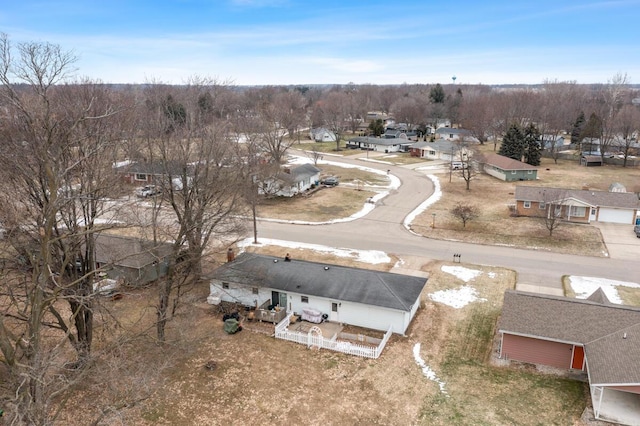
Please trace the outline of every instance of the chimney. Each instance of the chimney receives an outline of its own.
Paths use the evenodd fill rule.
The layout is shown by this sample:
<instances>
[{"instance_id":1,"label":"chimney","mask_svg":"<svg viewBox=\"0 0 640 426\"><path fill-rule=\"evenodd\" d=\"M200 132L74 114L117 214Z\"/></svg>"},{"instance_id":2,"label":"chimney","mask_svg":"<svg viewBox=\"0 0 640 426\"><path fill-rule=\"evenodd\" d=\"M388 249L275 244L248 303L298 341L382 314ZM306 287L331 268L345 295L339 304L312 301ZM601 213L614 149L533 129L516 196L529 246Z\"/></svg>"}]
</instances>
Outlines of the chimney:
<instances>
[{"instance_id":1,"label":"chimney","mask_svg":"<svg viewBox=\"0 0 640 426\"><path fill-rule=\"evenodd\" d=\"M235 254L232 248L228 248L227 253L227 262L232 262L235 258Z\"/></svg>"}]
</instances>

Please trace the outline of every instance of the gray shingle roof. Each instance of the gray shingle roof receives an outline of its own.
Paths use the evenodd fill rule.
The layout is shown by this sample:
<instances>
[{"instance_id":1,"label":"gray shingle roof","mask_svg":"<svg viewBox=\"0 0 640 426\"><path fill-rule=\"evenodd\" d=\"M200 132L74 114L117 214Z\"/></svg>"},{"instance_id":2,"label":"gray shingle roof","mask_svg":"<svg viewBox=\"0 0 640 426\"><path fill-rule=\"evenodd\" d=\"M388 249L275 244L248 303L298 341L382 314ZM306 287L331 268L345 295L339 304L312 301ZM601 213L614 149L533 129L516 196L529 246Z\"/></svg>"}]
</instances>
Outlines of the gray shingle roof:
<instances>
[{"instance_id":1,"label":"gray shingle roof","mask_svg":"<svg viewBox=\"0 0 640 426\"><path fill-rule=\"evenodd\" d=\"M402 141L396 138L388 139L384 138L364 137L356 137L348 140L348 142L353 142L366 143L372 145L376 145L391 146L400 144Z\"/></svg>"},{"instance_id":2,"label":"gray shingle roof","mask_svg":"<svg viewBox=\"0 0 640 426\"><path fill-rule=\"evenodd\" d=\"M640 200L638 195L634 193L628 193L601 191L541 187L525 186L517 186L515 192L515 200L542 202L556 202L572 198L592 206L621 208L634 209L640 209Z\"/></svg>"},{"instance_id":3,"label":"gray shingle roof","mask_svg":"<svg viewBox=\"0 0 640 426\"><path fill-rule=\"evenodd\" d=\"M585 345L585 352L588 364L589 380L592 385L612 385L616 384L635 385L640 385L640 361L638 357L640 353L640 323L629 327L621 329L599 339L590 342Z\"/></svg>"},{"instance_id":4,"label":"gray shingle roof","mask_svg":"<svg viewBox=\"0 0 640 426\"><path fill-rule=\"evenodd\" d=\"M321 172L321 170L312 164L307 163L294 167L290 168L290 173L282 172L278 174L278 178L284 181L289 182L299 182L311 177Z\"/></svg>"},{"instance_id":5,"label":"gray shingle roof","mask_svg":"<svg viewBox=\"0 0 640 426\"><path fill-rule=\"evenodd\" d=\"M484 163L498 168L504 170L537 170L538 168L534 166L528 164L511 158L496 154L490 153L484 155Z\"/></svg>"},{"instance_id":6,"label":"gray shingle roof","mask_svg":"<svg viewBox=\"0 0 640 426\"><path fill-rule=\"evenodd\" d=\"M505 291L502 314L498 324L498 330L526 336L537 336L564 342L582 344L595 340L628 326L640 323L640 308L610 304L602 304L586 300L530 293L513 290Z\"/></svg>"},{"instance_id":7,"label":"gray shingle roof","mask_svg":"<svg viewBox=\"0 0 640 426\"><path fill-rule=\"evenodd\" d=\"M158 242L154 243L153 241L111 234L99 233L95 240L96 261L100 263L113 264L131 268L139 269L159 261L163 259L171 253L173 248L171 244Z\"/></svg>"},{"instance_id":8,"label":"gray shingle roof","mask_svg":"<svg viewBox=\"0 0 640 426\"><path fill-rule=\"evenodd\" d=\"M209 278L251 286L272 288L281 291L328 298L340 301L347 301L405 311L410 311L428 281L423 278L378 271L298 260L286 262L281 258L250 253L242 253L234 261L224 264L213 272Z\"/></svg>"}]
</instances>

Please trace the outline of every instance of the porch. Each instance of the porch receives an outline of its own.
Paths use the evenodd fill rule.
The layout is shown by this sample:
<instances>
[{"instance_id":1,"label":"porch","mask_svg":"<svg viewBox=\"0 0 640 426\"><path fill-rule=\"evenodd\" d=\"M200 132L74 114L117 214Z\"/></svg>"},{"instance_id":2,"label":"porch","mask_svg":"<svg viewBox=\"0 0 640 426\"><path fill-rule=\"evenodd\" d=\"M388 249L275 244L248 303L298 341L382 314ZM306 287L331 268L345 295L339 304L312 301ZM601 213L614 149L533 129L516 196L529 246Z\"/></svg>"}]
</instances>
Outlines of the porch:
<instances>
[{"instance_id":1,"label":"porch","mask_svg":"<svg viewBox=\"0 0 640 426\"><path fill-rule=\"evenodd\" d=\"M596 419L623 425L636 425L640 424L640 394L616 390L605 387L593 386L591 389L591 393L594 412Z\"/></svg>"},{"instance_id":2,"label":"porch","mask_svg":"<svg viewBox=\"0 0 640 426\"><path fill-rule=\"evenodd\" d=\"M391 326L381 339L368 336L362 334L342 333L342 326L336 323L326 322L319 323L297 322L292 323L293 314L289 313L275 328L275 338L306 345L310 348L315 347L319 349L322 348L347 354L368 358L378 358L392 334Z\"/></svg>"}]
</instances>

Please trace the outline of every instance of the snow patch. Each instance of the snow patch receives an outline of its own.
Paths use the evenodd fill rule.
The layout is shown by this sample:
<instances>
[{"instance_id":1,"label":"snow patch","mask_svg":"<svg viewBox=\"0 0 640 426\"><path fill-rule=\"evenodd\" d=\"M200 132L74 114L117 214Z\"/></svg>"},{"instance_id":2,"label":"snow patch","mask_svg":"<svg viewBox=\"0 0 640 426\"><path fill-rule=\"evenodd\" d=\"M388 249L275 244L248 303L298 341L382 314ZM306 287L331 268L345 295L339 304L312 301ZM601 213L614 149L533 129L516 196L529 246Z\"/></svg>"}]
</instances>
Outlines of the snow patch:
<instances>
[{"instance_id":1,"label":"snow patch","mask_svg":"<svg viewBox=\"0 0 640 426\"><path fill-rule=\"evenodd\" d=\"M475 301L485 302L487 299L480 298L476 289L470 286L466 285L458 288L457 289L443 290L428 294L428 297L435 302L441 303L454 308L459 309Z\"/></svg>"},{"instance_id":2,"label":"snow patch","mask_svg":"<svg viewBox=\"0 0 640 426\"><path fill-rule=\"evenodd\" d=\"M327 246L297 242L281 240L261 238L259 245L272 245L289 248L304 249L314 250L314 251L333 254L339 257L356 259L358 261L373 264L387 263L391 261L389 257L385 252L374 250L359 250L339 248L335 248ZM253 238L247 238L237 243L237 245L243 252L245 247L254 245Z\"/></svg>"},{"instance_id":3,"label":"snow patch","mask_svg":"<svg viewBox=\"0 0 640 426\"><path fill-rule=\"evenodd\" d=\"M436 176L432 175L427 175L428 178L431 179L434 185L434 191L432 195L423 202L415 209L406 216L403 222L404 227L408 230L413 233L411 229L411 224L415 219L418 215L425 211L428 207L435 203L442 197L442 193L440 185L439 180Z\"/></svg>"},{"instance_id":4,"label":"snow patch","mask_svg":"<svg viewBox=\"0 0 640 426\"><path fill-rule=\"evenodd\" d=\"M413 353L414 359L416 363L421 369L425 377L437 383L441 392L448 397L449 396L445 388L446 383L439 379L436 374L425 362L420 355L421 343L416 343L413 348Z\"/></svg>"},{"instance_id":5,"label":"snow patch","mask_svg":"<svg viewBox=\"0 0 640 426\"><path fill-rule=\"evenodd\" d=\"M441 268L442 271L453 275L465 282L469 282L477 277L483 273L479 270L475 270L459 266L449 266L443 265Z\"/></svg>"},{"instance_id":6,"label":"snow patch","mask_svg":"<svg viewBox=\"0 0 640 426\"><path fill-rule=\"evenodd\" d=\"M633 288L640 288L640 284L630 282L620 281L602 278L574 276L570 276L569 279L570 285L576 296L576 298L585 299L600 287L611 302L617 304L622 304L622 301L617 290L618 286Z\"/></svg>"}]
</instances>

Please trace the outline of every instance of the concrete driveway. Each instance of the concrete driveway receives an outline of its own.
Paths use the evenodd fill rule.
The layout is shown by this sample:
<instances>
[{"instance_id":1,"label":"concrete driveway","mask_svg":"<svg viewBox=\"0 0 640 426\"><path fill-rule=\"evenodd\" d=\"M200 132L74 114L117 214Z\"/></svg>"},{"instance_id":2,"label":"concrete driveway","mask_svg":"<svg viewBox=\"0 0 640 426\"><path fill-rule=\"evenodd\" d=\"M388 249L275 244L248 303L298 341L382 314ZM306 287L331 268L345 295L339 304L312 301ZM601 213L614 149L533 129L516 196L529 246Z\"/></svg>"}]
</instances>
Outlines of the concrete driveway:
<instances>
[{"instance_id":1,"label":"concrete driveway","mask_svg":"<svg viewBox=\"0 0 640 426\"><path fill-rule=\"evenodd\" d=\"M633 260L637 261L640 257L640 238L637 238L633 230L633 225L627 224L603 223L596 222L592 224L600 229L601 234L609 252L609 257L613 259L628 260Z\"/></svg>"}]
</instances>

